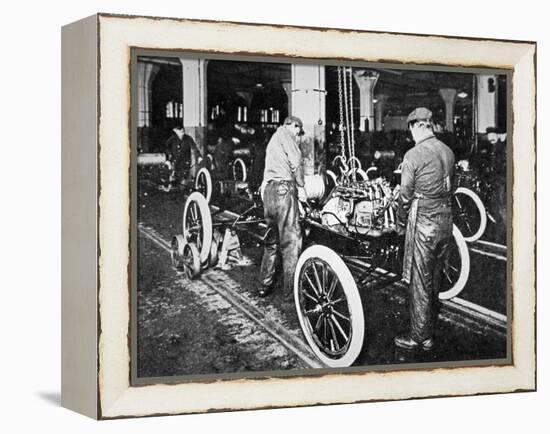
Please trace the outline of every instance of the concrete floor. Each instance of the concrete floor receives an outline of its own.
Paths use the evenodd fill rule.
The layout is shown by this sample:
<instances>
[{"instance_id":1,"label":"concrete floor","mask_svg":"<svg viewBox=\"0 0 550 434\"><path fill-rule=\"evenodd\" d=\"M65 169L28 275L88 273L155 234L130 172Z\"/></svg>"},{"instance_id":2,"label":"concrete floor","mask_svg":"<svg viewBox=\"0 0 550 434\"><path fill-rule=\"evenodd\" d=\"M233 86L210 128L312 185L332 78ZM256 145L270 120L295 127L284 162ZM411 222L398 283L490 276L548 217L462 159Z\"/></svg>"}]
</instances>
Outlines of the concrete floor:
<instances>
[{"instance_id":1,"label":"concrete floor","mask_svg":"<svg viewBox=\"0 0 550 434\"><path fill-rule=\"evenodd\" d=\"M151 183L142 183L138 192L138 288L137 371L140 378L237 373L254 373L314 369L318 367L302 336L292 297L285 296L279 285L270 297L262 299L256 295L261 247L255 238L241 233L243 253L253 262L246 266L237 266L225 271L219 269L205 270L201 279L190 281L171 267L168 251L171 237L182 232L181 222L185 197L181 191L163 192ZM377 367L401 366L405 364L454 362L453 365L494 360L498 363L504 362L507 355L507 334L479 321L450 312L442 312L436 331L437 347L431 352L397 350L393 344L393 336L408 329L407 295L403 287L395 282L378 279L360 286L365 314L366 335L363 350L354 366ZM472 268L468 285L461 295L497 312L506 313L505 262L479 253L472 253Z\"/></svg>"}]
</instances>

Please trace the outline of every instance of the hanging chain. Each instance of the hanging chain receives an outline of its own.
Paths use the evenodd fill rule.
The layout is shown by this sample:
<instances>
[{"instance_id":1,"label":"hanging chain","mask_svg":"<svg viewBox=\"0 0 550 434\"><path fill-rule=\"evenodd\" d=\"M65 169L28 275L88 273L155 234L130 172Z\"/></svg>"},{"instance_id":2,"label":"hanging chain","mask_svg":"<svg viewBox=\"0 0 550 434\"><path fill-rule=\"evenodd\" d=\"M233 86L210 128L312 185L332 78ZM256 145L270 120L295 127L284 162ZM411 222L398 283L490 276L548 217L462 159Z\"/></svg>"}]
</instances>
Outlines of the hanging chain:
<instances>
[{"instance_id":1,"label":"hanging chain","mask_svg":"<svg viewBox=\"0 0 550 434\"><path fill-rule=\"evenodd\" d=\"M342 67L338 66L337 68L338 72L338 86L339 108L339 122L340 140L341 156L345 159L345 148L344 125L343 107L342 84Z\"/></svg>"},{"instance_id":2,"label":"hanging chain","mask_svg":"<svg viewBox=\"0 0 550 434\"><path fill-rule=\"evenodd\" d=\"M349 130L349 104L347 90L347 74L345 66L343 69L343 77L344 101L345 123L347 140L348 150L348 158L351 158L351 150L350 146L351 144Z\"/></svg>"},{"instance_id":3,"label":"hanging chain","mask_svg":"<svg viewBox=\"0 0 550 434\"><path fill-rule=\"evenodd\" d=\"M354 169L358 166L355 159L355 132L354 123L353 100L353 80L352 69L353 68L349 67L349 83L350 105L349 109L350 113L350 121L349 125L351 141L350 139L350 159L353 159L352 168ZM353 171L354 177L355 179L355 170Z\"/></svg>"}]
</instances>

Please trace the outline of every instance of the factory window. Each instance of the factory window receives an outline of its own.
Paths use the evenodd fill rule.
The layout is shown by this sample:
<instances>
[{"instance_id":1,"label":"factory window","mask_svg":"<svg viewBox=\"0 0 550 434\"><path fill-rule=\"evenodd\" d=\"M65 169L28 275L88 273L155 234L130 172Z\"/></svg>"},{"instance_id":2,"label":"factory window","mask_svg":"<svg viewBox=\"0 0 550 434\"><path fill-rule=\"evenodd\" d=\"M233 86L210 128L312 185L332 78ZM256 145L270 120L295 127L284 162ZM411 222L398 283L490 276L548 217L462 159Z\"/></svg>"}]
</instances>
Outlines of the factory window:
<instances>
[{"instance_id":1,"label":"factory window","mask_svg":"<svg viewBox=\"0 0 550 434\"><path fill-rule=\"evenodd\" d=\"M218 104L213 107L212 106L210 117L211 121L212 120L216 119L219 115L220 113L220 108L219 104Z\"/></svg>"},{"instance_id":2,"label":"factory window","mask_svg":"<svg viewBox=\"0 0 550 434\"><path fill-rule=\"evenodd\" d=\"M180 120L183 116L182 115L183 109L182 104L175 101L168 101L166 104L166 118L171 119L175 119L180 118Z\"/></svg>"},{"instance_id":3,"label":"factory window","mask_svg":"<svg viewBox=\"0 0 550 434\"><path fill-rule=\"evenodd\" d=\"M238 106L237 113L237 118L238 122L247 122L248 113L247 112L247 107L245 106Z\"/></svg>"},{"instance_id":4,"label":"factory window","mask_svg":"<svg viewBox=\"0 0 550 434\"><path fill-rule=\"evenodd\" d=\"M261 109L260 116L261 114L260 119L262 123L268 123L269 121L269 113L268 109Z\"/></svg>"},{"instance_id":5,"label":"factory window","mask_svg":"<svg viewBox=\"0 0 550 434\"><path fill-rule=\"evenodd\" d=\"M271 122L274 123L278 123L280 122L279 117L279 110L272 107L270 108L271 114Z\"/></svg>"}]
</instances>

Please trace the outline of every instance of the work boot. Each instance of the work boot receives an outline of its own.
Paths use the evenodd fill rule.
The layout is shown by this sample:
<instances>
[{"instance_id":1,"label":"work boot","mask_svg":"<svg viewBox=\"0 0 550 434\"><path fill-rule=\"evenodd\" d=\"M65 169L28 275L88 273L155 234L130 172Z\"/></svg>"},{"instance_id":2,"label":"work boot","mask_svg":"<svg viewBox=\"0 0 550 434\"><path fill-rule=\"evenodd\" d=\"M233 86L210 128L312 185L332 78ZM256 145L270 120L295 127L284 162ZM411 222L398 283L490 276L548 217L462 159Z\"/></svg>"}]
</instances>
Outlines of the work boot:
<instances>
[{"instance_id":1,"label":"work boot","mask_svg":"<svg viewBox=\"0 0 550 434\"><path fill-rule=\"evenodd\" d=\"M434 342L433 338L429 338L425 340L420 343L416 341L409 335L401 335L403 336L398 336L394 338L394 344L398 347L411 350L420 347L424 350L428 351L432 350L434 346Z\"/></svg>"}]
</instances>

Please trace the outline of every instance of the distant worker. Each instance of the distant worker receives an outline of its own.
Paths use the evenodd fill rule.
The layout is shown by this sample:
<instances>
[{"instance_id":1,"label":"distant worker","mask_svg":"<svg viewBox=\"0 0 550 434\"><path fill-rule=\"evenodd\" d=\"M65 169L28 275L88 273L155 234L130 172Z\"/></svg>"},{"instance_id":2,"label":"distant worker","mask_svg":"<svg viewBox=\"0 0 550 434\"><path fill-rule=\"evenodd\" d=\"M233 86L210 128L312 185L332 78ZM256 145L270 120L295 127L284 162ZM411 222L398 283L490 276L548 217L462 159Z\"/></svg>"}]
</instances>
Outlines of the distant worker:
<instances>
[{"instance_id":1,"label":"distant worker","mask_svg":"<svg viewBox=\"0 0 550 434\"><path fill-rule=\"evenodd\" d=\"M260 275L261 287L258 295L263 298L272 292L279 250L282 256L284 289L286 297L292 293L293 281L295 271L302 244L302 239L300 223L299 201L306 202L302 156L298 141L298 137L303 134L303 123L298 117L290 116L285 119L283 126L278 128L271 138L266 149L265 165L263 181L264 188L263 193L264 213L268 229L262 261Z\"/></svg>"},{"instance_id":2,"label":"distant worker","mask_svg":"<svg viewBox=\"0 0 550 434\"><path fill-rule=\"evenodd\" d=\"M398 205L398 231L405 234L405 248L403 264L403 278L409 285L410 332L402 336L397 336L394 340L396 346L407 349L421 348L430 351L434 345L434 332L438 308L437 304L442 274L442 266L450 244L453 226L451 204L455 156L450 148L434 136L431 110L421 107L410 113L406 122L416 145L405 154L402 167L400 195Z\"/></svg>"},{"instance_id":3,"label":"distant worker","mask_svg":"<svg viewBox=\"0 0 550 434\"><path fill-rule=\"evenodd\" d=\"M191 166L192 151L194 151L197 158L201 159L202 155L192 137L186 134L183 126L176 126L167 140L165 144L165 151L167 155L167 160L171 163L172 171L170 178L171 187L179 184L183 184L186 182Z\"/></svg>"}]
</instances>

